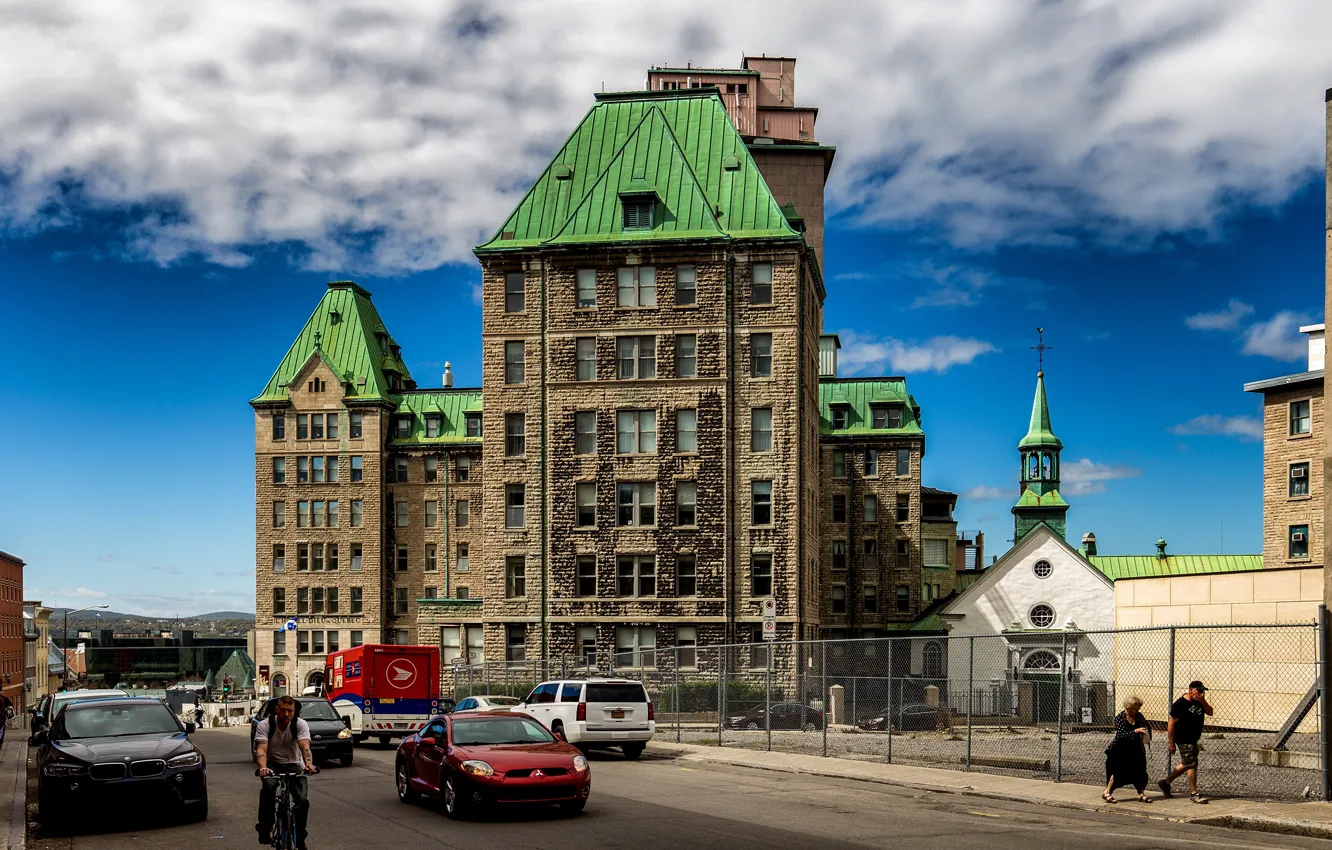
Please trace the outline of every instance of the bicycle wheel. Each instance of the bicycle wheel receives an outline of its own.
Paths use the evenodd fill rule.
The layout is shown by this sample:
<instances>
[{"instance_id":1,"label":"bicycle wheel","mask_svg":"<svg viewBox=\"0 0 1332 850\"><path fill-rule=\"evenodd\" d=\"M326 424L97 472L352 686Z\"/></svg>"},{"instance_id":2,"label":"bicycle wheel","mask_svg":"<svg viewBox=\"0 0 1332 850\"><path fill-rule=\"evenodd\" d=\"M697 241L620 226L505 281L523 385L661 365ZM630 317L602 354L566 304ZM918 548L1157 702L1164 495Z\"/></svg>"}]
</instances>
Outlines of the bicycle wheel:
<instances>
[{"instance_id":1,"label":"bicycle wheel","mask_svg":"<svg viewBox=\"0 0 1332 850\"><path fill-rule=\"evenodd\" d=\"M295 850L296 846L294 822L293 814L288 798L282 814L282 832L284 837L284 841L280 846L282 850Z\"/></svg>"}]
</instances>

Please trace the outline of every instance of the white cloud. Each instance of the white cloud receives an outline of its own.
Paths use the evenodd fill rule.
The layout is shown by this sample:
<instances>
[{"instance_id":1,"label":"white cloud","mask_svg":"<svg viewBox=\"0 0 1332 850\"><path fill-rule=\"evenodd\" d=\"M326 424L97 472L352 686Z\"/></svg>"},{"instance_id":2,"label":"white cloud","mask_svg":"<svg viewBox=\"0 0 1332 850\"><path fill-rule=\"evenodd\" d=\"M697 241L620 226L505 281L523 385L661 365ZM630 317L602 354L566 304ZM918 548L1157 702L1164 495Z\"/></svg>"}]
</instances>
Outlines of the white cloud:
<instances>
[{"instance_id":1,"label":"white cloud","mask_svg":"<svg viewBox=\"0 0 1332 850\"><path fill-rule=\"evenodd\" d=\"M390 5L362 0L313 5L301 0L202 0L187 4L146 4L129 0L8 0L0 47L0 226L21 234L78 223L87 207L115 211L133 220L105 249L166 263L195 253L223 265L245 264L252 246L281 245L308 267L337 271L418 269L470 259L470 248L497 226L600 90L641 87L646 62L733 64L742 48L799 56L796 101L820 107L818 137L840 148L829 186L829 211L852 221L906 227L937 224L954 244L986 248L1013 243L1068 244L1090 232L1098 241L1145 246L1159 231L1209 231L1238 203L1278 204L1321 171L1324 129L1316 98L1332 75L1332 54L1323 49L1332 6L1320 0L1256 3L1237 0L999 3L992 0L728 4L689 0L659 6L617 2L483 4L474 0L406 0Z\"/></svg>"},{"instance_id":2,"label":"white cloud","mask_svg":"<svg viewBox=\"0 0 1332 850\"><path fill-rule=\"evenodd\" d=\"M1017 497L1012 488L1005 488L983 485L978 485L970 489L963 494L963 498L978 501L993 501Z\"/></svg>"},{"instance_id":3,"label":"white cloud","mask_svg":"<svg viewBox=\"0 0 1332 850\"><path fill-rule=\"evenodd\" d=\"M1087 458L1082 458L1072 463L1064 463L1061 468L1061 475L1064 493L1070 495L1082 495L1105 492L1107 481L1140 477L1141 469L1127 465L1120 465L1095 462Z\"/></svg>"},{"instance_id":4,"label":"white cloud","mask_svg":"<svg viewBox=\"0 0 1332 850\"><path fill-rule=\"evenodd\" d=\"M1188 327L1197 330L1233 330L1238 328L1241 322L1254 312L1254 308L1236 298L1231 298L1224 309L1215 312L1194 314L1186 317L1185 322Z\"/></svg>"},{"instance_id":5,"label":"white cloud","mask_svg":"<svg viewBox=\"0 0 1332 850\"><path fill-rule=\"evenodd\" d=\"M110 597L107 592L87 588L82 586L71 589L67 588L30 588L29 595L43 596L55 598L78 599L105 599Z\"/></svg>"},{"instance_id":6,"label":"white cloud","mask_svg":"<svg viewBox=\"0 0 1332 850\"><path fill-rule=\"evenodd\" d=\"M1174 425L1170 430L1173 434L1186 436L1213 435L1232 437L1247 441L1261 441L1263 436L1263 423L1260 418L1252 416L1226 416L1215 414L1198 416L1185 422Z\"/></svg>"},{"instance_id":7,"label":"white cloud","mask_svg":"<svg viewBox=\"0 0 1332 850\"><path fill-rule=\"evenodd\" d=\"M1245 331L1242 353L1248 355L1260 355L1284 361L1298 361L1307 357L1307 338L1298 331L1299 326L1310 323L1309 315L1292 311L1280 311L1269 320L1255 323Z\"/></svg>"},{"instance_id":8,"label":"white cloud","mask_svg":"<svg viewBox=\"0 0 1332 850\"><path fill-rule=\"evenodd\" d=\"M882 338L843 329L839 334L842 344L838 357L839 374L852 375L886 371L900 375L925 372L944 372L953 366L969 364L983 354L997 351L996 347L982 340L946 336L936 337L920 342L907 342L889 337Z\"/></svg>"}]
</instances>

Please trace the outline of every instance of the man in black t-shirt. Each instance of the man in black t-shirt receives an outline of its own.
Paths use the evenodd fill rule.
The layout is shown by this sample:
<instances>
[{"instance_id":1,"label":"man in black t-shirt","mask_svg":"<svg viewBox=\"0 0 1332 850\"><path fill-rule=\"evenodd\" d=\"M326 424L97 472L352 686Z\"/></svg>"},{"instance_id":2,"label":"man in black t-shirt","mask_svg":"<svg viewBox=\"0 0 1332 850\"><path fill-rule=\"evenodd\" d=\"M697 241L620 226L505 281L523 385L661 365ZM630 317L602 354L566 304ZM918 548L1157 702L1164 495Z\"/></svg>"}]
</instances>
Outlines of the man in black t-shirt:
<instances>
[{"instance_id":1,"label":"man in black t-shirt","mask_svg":"<svg viewBox=\"0 0 1332 850\"><path fill-rule=\"evenodd\" d=\"M1173 703L1170 709L1168 727L1168 747L1170 753L1179 752L1181 764L1175 768L1162 780L1157 783L1165 797L1172 797L1171 783L1181 775L1188 773L1191 800L1196 803L1207 803L1208 799L1199 794L1197 786L1198 760L1198 746L1206 716L1213 716L1213 709L1205 697L1207 689L1200 680L1189 683L1189 690Z\"/></svg>"}]
</instances>

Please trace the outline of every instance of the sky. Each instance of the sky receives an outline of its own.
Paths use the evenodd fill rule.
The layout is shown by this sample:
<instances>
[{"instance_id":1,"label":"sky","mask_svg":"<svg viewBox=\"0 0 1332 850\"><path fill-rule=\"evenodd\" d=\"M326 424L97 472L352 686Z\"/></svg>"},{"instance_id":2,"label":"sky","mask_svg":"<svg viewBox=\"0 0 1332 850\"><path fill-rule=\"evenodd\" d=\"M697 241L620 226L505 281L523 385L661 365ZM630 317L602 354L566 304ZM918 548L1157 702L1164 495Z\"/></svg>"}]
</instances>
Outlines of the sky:
<instances>
[{"instance_id":1,"label":"sky","mask_svg":"<svg viewBox=\"0 0 1332 850\"><path fill-rule=\"evenodd\" d=\"M1332 18L1327 2L979 0L870 3L518 2L212 2L165 4L0 0L0 345L10 398L0 409L0 548L28 561L25 595L52 604L166 615L253 609L253 412L246 402L260 391L331 278L366 285L419 383L432 386L449 360L460 385L479 385L479 271L470 249L492 233L601 91L642 88L648 64L735 67L745 52L798 57L795 102L819 107L817 138L839 148L827 189L825 330L842 335L841 374L903 374L922 409L927 437L925 484L958 492L960 527L986 531L988 555L1007 550L1017 489L1017 440L1025 433L1035 383L1037 327L1045 328L1047 382L1054 428L1063 441L1070 539L1094 530L1102 553L1150 553L1159 535L1178 553L1261 551L1261 403L1242 383L1304 370L1301 324L1323 320L1324 89L1332 85L1332 57L1322 44Z\"/></svg>"}]
</instances>

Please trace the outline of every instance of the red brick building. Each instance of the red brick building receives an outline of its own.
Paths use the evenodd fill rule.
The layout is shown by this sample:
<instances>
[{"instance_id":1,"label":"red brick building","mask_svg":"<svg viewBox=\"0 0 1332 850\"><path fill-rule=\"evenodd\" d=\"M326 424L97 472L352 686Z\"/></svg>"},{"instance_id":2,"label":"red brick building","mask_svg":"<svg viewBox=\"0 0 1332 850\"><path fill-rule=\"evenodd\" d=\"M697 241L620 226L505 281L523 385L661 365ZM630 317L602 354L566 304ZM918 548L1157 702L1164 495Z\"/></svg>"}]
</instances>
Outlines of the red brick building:
<instances>
[{"instance_id":1,"label":"red brick building","mask_svg":"<svg viewBox=\"0 0 1332 850\"><path fill-rule=\"evenodd\" d=\"M24 561L0 550L0 692L11 701L16 712L23 710L24 661L23 608L23 573Z\"/></svg>"}]
</instances>

